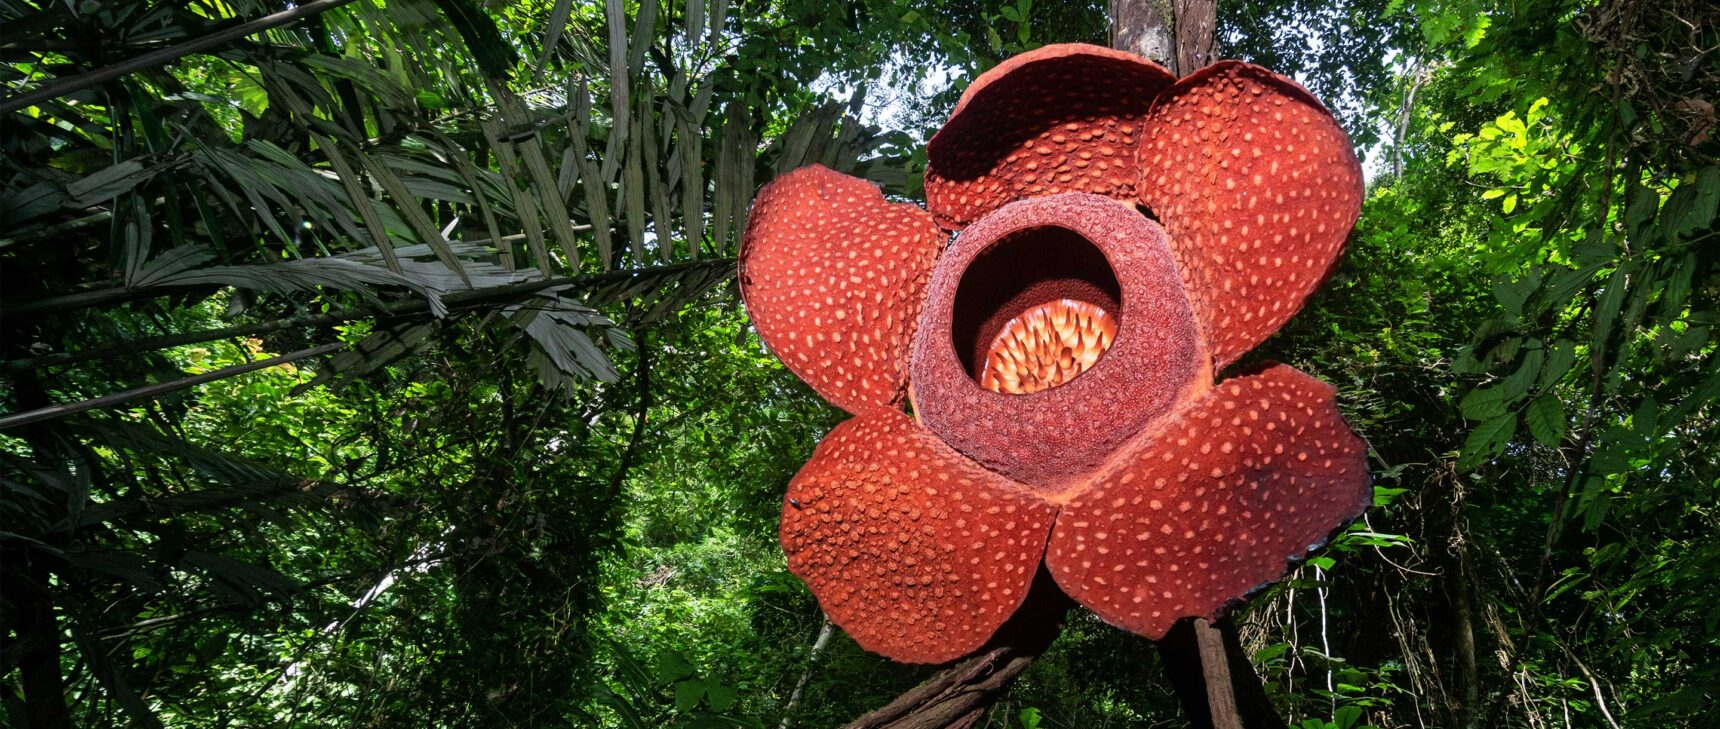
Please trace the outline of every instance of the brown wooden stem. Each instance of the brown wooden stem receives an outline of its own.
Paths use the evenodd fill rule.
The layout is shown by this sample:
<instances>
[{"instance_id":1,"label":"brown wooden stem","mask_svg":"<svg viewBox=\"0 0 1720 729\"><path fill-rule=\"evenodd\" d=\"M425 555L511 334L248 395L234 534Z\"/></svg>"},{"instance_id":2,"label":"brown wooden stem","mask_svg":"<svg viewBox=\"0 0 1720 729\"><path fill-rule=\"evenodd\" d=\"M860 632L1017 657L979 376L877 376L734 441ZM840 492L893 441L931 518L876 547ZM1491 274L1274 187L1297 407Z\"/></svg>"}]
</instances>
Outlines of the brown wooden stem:
<instances>
[{"instance_id":1,"label":"brown wooden stem","mask_svg":"<svg viewBox=\"0 0 1720 729\"><path fill-rule=\"evenodd\" d=\"M1199 619L1180 621L1157 645L1168 677L1192 729L1281 729L1286 726L1267 696L1262 682L1249 660L1235 627L1228 617L1209 623Z\"/></svg>"},{"instance_id":2,"label":"brown wooden stem","mask_svg":"<svg viewBox=\"0 0 1720 729\"><path fill-rule=\"evenodd\" d=\"M845 729L942 729L971 727L984 718L986 712L1020 674L1049 647L1061 630L1062 620L1073 604L1052 582L1047 572L1042 568L1024 604L980 653L947 667L885 706L860 717L847 725Z\"/></svg>"},{"instance_id":3,"label":"brown wooden stem","mask_svg":"<svg viewBox=\"0 0 1720 729\"><path fill-rule=\"evenodd\" d=\"M1198 618L1193 621L1193 628L1200 657L1211 721L1215 729L1243 729L1232 687L1232 680L1221 632L1205 619Z\"/></svg>"}]
</instances>

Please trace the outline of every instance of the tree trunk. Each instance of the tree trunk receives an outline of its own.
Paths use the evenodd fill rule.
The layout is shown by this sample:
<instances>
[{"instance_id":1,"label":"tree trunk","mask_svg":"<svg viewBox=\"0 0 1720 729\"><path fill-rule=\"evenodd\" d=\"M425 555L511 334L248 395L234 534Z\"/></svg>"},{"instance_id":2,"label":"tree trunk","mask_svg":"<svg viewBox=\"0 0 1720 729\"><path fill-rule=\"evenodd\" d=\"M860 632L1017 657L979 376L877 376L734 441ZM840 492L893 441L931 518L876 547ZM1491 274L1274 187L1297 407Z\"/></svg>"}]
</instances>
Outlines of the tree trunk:
<instances>
[{"instance_id":1,"label":"tree trunk","mask_svg":"<svg viewBox=\"0 0 1720 729\"><path fill-rule=\"evenodd\" d=\"M7 591L15 606L14 622L20 654L19 666L24 713L22 726L32 729L58 729L71 726L66 700L61 661L60 630L47 588L49 577L39 555L17 555L17 571L9 570L17 580L7 582L12 587Z\"/></svg>"},{"instance_id":2,"label":"tree trunk","mask_svg":"<svg viewBox=\"0 0 1720 729\"><path fill-rule=\"evenodd\" d=\"M71 726L62 663L62 635L50 588L52 581L46 555L41 552L13 547L6 552L0 563L0 580L9 610L0 610L0 638L10 630L15 636L22 704L22 717L14 716L27 729L60 729ZM14 391L21 410L45 407L49 402L48 395L34 372L25 372L16 379ZM30 445L36 460L46 462L53 457L52 438L42 425L25 427L21 435ZM15 335L5 348L7 355L16 354L28 337ZM62 517L65 512L55 504L47 511L52 518Z\"/></svg>"},{"instance_id":3,"label":"tree trunk","mask_svg":"<svg viewBox=\"0 0 1720 729\"><path fill-rule=\"evenodd\" d=\"M1158 62L1174 73L1178 73L1176 36L1174 19L1176 15L1172 0L1109 0L1109 13L1111 21L1110 43L1113 48L1128 51Z\"/></svg>"},{"instance_id":4,"label":"tree trunk","mask_svg":"<svg viewBox=\"0 0 1720 729\"><path fill-rule=\"evenodd\" d=\"M1109 0L1111 23L1110 43L1113 48L1128 51L1150 59L1179 75L1186 75L1212 62L1215 56L1216 0Z\"/></svg>"},{"instance_id":5,"label":"tree trunk","mask_svg":"<svg viewBox=\"0 0 1720 729\"><path fill-rule=\"evenodd\" d=\"M1477 729L1480 717L1477 711L1480 704L1479 675L1474 639L1472 610L1467 576L1461 568L1448 572L1448 581L1453 609L1453 628L1458 671L1458 680L1461 691L1461 704L1459 708L1460 726L1464 729Z\"/></svg>"}]
</instances>

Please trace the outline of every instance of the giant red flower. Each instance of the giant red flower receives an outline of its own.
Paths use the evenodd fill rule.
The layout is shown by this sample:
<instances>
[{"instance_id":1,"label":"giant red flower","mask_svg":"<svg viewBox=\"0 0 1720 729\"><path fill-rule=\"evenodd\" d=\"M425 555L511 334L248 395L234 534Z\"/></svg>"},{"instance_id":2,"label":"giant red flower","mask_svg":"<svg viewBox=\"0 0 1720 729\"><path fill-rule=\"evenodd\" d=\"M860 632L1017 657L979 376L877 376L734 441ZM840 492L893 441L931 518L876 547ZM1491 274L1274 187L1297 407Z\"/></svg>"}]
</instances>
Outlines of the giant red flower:
<instances>
[{"instance_id":1,"label":"giant red flower","mask_svg":"<svg viewBox=\"0 0 1720 729\"><path fill-rule=\"evenodd\" d=\"M1321 104L1294 82L1248 63L1221 62L1181 79L1137 56L1093 46L1059 44L1012 58L976 80L928 147L927 210L886 200L872 184L818 166L796 170L768 184L756 200L740 253L741 290L757 331L786 365L829 401L855 415L828 435L788 488L779 535L791 570L809 586L831 618L867 649L907 662L945 662L980 648L1020 605L1042 561L1062 590L1109 622L1156 640L1183 616L1210 616L1271 581L1363 509L1369 497L1365 450L1334 407L1332 387L1285 365L1258 367L1214 383L1214 376L1285 323L1330 273L1359 211L1362 176L1346 136Z\"/></svg>"}]
</instances>

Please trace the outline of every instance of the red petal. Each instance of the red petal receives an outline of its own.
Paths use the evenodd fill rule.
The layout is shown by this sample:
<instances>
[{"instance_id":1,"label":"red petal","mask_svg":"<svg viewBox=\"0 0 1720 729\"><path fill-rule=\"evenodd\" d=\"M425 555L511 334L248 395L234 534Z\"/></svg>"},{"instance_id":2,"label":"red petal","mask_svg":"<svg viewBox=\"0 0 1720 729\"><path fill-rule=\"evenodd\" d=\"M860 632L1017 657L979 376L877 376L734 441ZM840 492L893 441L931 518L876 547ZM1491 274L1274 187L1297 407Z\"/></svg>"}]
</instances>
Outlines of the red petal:
<instances>
[{"instance_id":1,"label":"red petal","mask_svg":"<svg viewBox=\"0 0 1720 729\"><path fill-rule=\"evenodd\" d=\"M882 409L847 421L830 433L790 485L779 534L790 570L808 585L829 617L866 649L906 663L942 663L979 649L1020 605L1039 565L1054 513L1053 508L1025 494L1020 487L960 456L902 413Z\"/></svg>"},{"instance_id":2,"label":"red petal","mask_svg":"<svg viewBox=\"0 0 1720 729\"><path fill-rule=\"evenodd\" d=\"M833 404L854 413L899 403L904 391L907 351L912 341L933 263L945 239L926 212L911 204L887 202L873 184L815 165L786 173L762 188L754 204L739 254L740 290L758 334L788 368Z\"/></svg>"},{"instance_id":3,"label":"red petal","mask_svg":"<svg viewBox=\"0 0 1720 729\"><path fill-rule=\"evenodd\" d=\"M1152 102L1176 77L1155 63L1129 53L1086 44L1058 44L1017 55L981 75L968 88L952 116L929 143L925 187L928 205L940 225L955 230L966 226L992 210L1017 199L1066 192L1085 192L1133 200L1138 176L1132 152Z\"/></svg>"},{"instance_id":4,"label":"red petal","mask_svg":"<svg viewBox=\"0 0 1720 729\"><path fill-rule=\"evenodd\" d=\"M1362 197L1362 173L1347 137L1320 102L1293 81L1250 64L1225 60L1178 81L1154 106L1139 154L1142 175L1141 198L1165 223L1219 369L1267 338L1300 309L1305 298L1328 277L1357 218Z\"/></svg>"},{"instance_id":5,"label":"red petal","mask_svg":"<svg viewBox=\"0 0 1720 729\"><path fill-rule=\"evenodd\" d=\"M1213 617L1223 606L1284 575L1288 561L1300 559L1367 506L1370 492L1364 445L1349 429L1332 402L1333 388L1288 366L1278 365L1258 374L1226 380L1160 430L1135 442L1101 473L1094 488L1075 497L1058 518L1045 561L1065 592L1107 621L1152 639L1159 639L1180 617Z\"/></svg>"}]
</instances>

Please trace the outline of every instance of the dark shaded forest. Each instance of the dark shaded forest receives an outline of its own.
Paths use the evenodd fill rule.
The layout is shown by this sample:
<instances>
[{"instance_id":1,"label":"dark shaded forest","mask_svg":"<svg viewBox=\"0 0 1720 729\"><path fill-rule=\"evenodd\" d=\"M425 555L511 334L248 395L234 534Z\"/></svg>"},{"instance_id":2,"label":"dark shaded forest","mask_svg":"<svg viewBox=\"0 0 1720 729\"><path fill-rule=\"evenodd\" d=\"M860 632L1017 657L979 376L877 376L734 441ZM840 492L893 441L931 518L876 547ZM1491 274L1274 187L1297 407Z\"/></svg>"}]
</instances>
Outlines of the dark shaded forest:
<instances>
[{"instance_id":1,"label":"dark shaded forest","mask_svg":"<svg viewBox=\"0 0 1720 729\"><path fill-rule=\"evenodd\" d=\"M754 194L774 177L815 162L874 182L892 199L923 202L927 144L972 78L1009 57L1054 42L1108 43L1106 3L747 0L630 1L332 0L285 3L0 0L0 698L9 726L380 726L837 727L887 703L938 671L869 654L832 625L786 564L776 531L786 485L843 414L794 377L761 342L737 293L735 255ZM1214 52L1293 76L1326 103L1352 140L1366 177L1362 213L1335 274L1287 326L1241 362L1282 361L1335 386L1342 414L1366 445L1374 501L1362 519L1229 617L1277 715L1300 729L1716 727L1720 709L1720 168L1714 106L1720 85L1720 7L1701 0L1218 0ZM992 704L981 727L1184 727L1167 662L1150 643L1076 609L1055 640Z\"/></svg>"}]
</instances>

